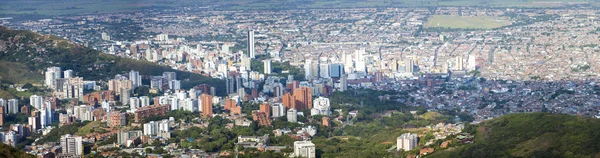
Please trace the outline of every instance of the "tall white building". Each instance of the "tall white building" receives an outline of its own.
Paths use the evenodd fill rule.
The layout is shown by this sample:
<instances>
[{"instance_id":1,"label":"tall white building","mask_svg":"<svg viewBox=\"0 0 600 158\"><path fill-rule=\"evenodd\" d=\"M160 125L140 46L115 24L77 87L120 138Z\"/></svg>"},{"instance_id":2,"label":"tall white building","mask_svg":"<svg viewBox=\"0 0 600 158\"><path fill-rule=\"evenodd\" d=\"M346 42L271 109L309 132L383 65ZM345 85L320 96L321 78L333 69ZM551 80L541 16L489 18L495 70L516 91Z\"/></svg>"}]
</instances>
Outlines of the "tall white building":
<instances>
[{"instance_id":1,"label":"tall white building","mask_svg":"<svg viewBox=\"0 0 600 158\"><path fill-rule=\"evenodd\" d=\"M248 33L248 45L247 43L248 50L247 50L249 58L252 59L256 58L255 57L255 49L254 47L255 43L254 36L254 32L253 30L249 30Z\"/></svg>"},{"instance_id":2,"label":"tall white building","mask_svg":"<svg viewBox=\"0 0 600 158\"><path fill-rule=\"evenodd\" d=\"M269 59L263 61L264 66L263 64L264 70L264 74L271 74L272 72L271 64L271 60L267 60Z\"/></svg>"},{"instance_id":3,"label":"tall white building","mask_svg":"<svg viewBox=\"0 0 600 158\"><path fill-rule=\"evenodd\" d=\"M312 60L306 60L304 64L305 78L307 79L311 79L315 76L312 76L313 72L312 71Z\"/></svg>"},{"instance_id":4,"label":"tall white building","mask_svg":"<svg viewBox=\"0 0 600 158\"><path fill-rule=\"evenodd\" d=\"M313 116L318 115L322 115L329 116L331 112L330 111L330 102L328 98L320 97L318 98L316 98L313 102L313 107L311 110L311 115Z\"/></svg>"},{"instance_id":5,"label":"tall white building","mask_svg":"<svg viewBox=\"0 0 600 158\"><path fill-rule=\"evenodd\" d=\"M75 115L76 119L83 121L91 121L95 120L93 118L92 112L93 108L94 107L85 105L81 105L79 106L75 106L73 109L74 117Z\"/></svg>"},{"instance_id":6,"label":"tall white building","mask_svg":"<svg viewBox=\"0 0 600 158\"><path fill-rule=\"evenodd\" d=\"M106 41L110 41L111 39L110 35L107 34L109 33L103 32L101 35L101 39Z\"/></svg>"},{"instance_id":7,"label":"tall white building","mask_svg":"<svg viewBox=\"0 0 600 158\"><path fill-rule=\"evenodd\" d=\"M140 75L138 71L131 70L129 73L129 80L133 81L132 82L133 86L134 89L142 85L142 83Z\"/></svg>"},{"instance_id":8,"label":"tall white building","mask_svg":"<svg viewBox=\"0 0 600 158\"><path fill-rule=\"evenodd\" d=\"M3 107L4 111L2 112L6 114L7 112L8 114L7 101L8 100L4 100L3 98L0 98L0 106Z\"/></svg>"},{"instance_id":9,"label":"tall white building","mask_svg":"<svg viewBox=\"0 0 600 158\"><path fill-rule=\"evenodd\" d=\"M151 121L148 123L146 123L143 125L144 129L143 134L145 135L154 136L160 133L161 132L170 132L170 127L169 122L166 118L165 120L157 121Z\"/></svg>"},{"instance_id":10,"label":"tall white building","mask_svg":"<svg viewBox=\"0 0 600 158\"><path fill-rule=\"evenodd\" d=\"M288 110L287 113L287 121L289 122L296 123L297 121L297 110L293 108L292 108Z\"/></svg>"},{"instance_id":11,"label":"tall white building","mask_svg":"<svg viewBox=\"0 0 600 158\"><path fill-rule=\"evenodd\" d=\"M147 96L142 96L138 99L140 99L140 103L141 107L149 106L150 104L150 98Z\"/></svg>"},{"instance_id":12,"label":"tall white building","mask_svg":"<svg viewBox=\"0 0 600 158\"><path fill-rule=\"evenodd\" d=\"M196 112L199 111L198 107L198 102L196 98L187 98L182 101L184 102L183 109L186 111Z\"/></svg>"},{"instance_id":13,"label":"tall white building","mask_svg":"<svg viewBox=\"0 0 600 158\"><path fill-rule=\"evenodd\" d=\"M59 67L49 67L45 73L45 82L44 82L46 86L52 89L55 89L55 80L61 78L61 68Z\"/></svg>"},{"instance_id":14,"label":"tall white building","mask_svg":"<svg viewBox=\"0 0 600 158\"><path fill-rule=\"evenodd\" d=\"M169 89L173 90L177 90L181 89L181 81L179 80L172 80L168 82L169 84Z\"/></svg>"},{"instance_id":15,"label":"tall white building","mask_svg":"<svg viewBox=\"0 0 600 158\"><path fill-rule=\"evenodd\" d=\"M477 66L476 60L476 56L474 55L470 55L468 56L467 67L468 71L472 71L476 70L476 64Z\"/></svg>"},{"instance_id":16,"label":"tall white building","mask_svg":"<svg viewBox=\"0 0 600 158\"><path fill-rule=\"evenodd\" d=\"M397 140L397 150L401 150L408 151L413 150L417 145L418 138L417 134L409 133L405 133L398 137Z\"/></svg>"},{"instance_id":17,"label":"tall white building","mask_svg":"<svg viewBox=\"0 0 600 158\"><path fill-rule=\"evenodd\" d=\"M281 117L286 115L286 113L285 106L283 104L279 103L277 104L273 104L271 107L272 117Z\"/></svg>"},{"instance_id":18,"label":"tall white building","mask_svg":"<svg viewBox=\"0 0 600 158\"><path fill-rule=\"evenodd\" d=\"M319 77L322 78L330 78L330 75L329 64L320 64L319 67Z\"/></svg>"},{"instance_id":19,"label":"tall white building","mask_svg":"<svg viewBox=\"0 0 600 158\"><path fill-rule=\"evenodd\" d=\"M31 96L30 97L30 105L37 109L41 109L41 108L43 105L43 97L38 95L33 95Z\"/></svg>"},{"instance_id":20,"label":"tall white building","mask_svg":"<svg viewBox=\"0 0 600 158\"><path fill-rule=\"evenodd\" d=\"M72 70L68 69L70 70L65 70L63 74L64 77L62 78L70 78L74 77L74 75L73 70Z\"/></svg>"},{"instance_id":21,"label":"tall white building","mask_svg":"<svg viewBox=\"0 0 600 158\"><path fill-rule=\"evenodd\" d=\"M316 155L315 144L309 141L295 141L294 144L294 155L295 157L312 158L316 158Z\"/></svg>"},{"instance_id":22,"label":"tall white building","mask_svg":"<svg viewBox=\"0 0 600 158\"><path fill-rule=\"evenodd\" d=\"M141 106L141 102L139 98L135 97L131 97L130 99L129 97L129 102L130 110L135 112L137 108L143 107Z\"/></svg>"},{"instance_id":23,"label":"tall white building","mask_svg":"<svg viewBox=\"0 0 600 158\"><path fill-rule=\"evenodd\" d=\"M404 63L405 67L405 72L408 73L413 73L414 71L414 60L412 59L405 59Z\"/></svg>"},{"instance_id":24,"label":"tall white building","mask_svg":"<svg viewBox=\"0 0 600 158\"><path fill-rule=\"evenodd\" d=\"M6 144L14 147L15 146L19 143L18 140L18 134L14 131L9 131L5 133L4 138L4 143Z\"/></svg>"},{"instance_id":25,"label":"tall white building","mask_svg":"<svg viewBox=\"0 0 600 158\"><path fill-rule=\"evenodd\" d=\"M461 56L457 56L456 58L455 56L454 66L454 70L458 70L459 71L464 69L463 66L464 62L463 64L463 58Z\"/></svg>"},{"instance_id":26,"label":"tall white building","mask_svg":"<svg viewBox=\"0 0 600 158\"><path fill-rule=\"evenodd\" d=\"M8 110L8 113L12 114L16 114L20 112L19 111L18 100L16 99L9 99L8 102L7 106Z\"/></svg>"},{"instance_id":27,"label":"tall white building","mask_svg":"<svg viewBox=\"0 0 600 158\"><path fill-rule=\"evenodd\" d=\"M73 136L69 134L61 136L60 142L62 149L62 153L65 154L72 154L80 156L84 155L83 154L83 146L82 137L78 136Z\"/></svg>"}]
</instances>

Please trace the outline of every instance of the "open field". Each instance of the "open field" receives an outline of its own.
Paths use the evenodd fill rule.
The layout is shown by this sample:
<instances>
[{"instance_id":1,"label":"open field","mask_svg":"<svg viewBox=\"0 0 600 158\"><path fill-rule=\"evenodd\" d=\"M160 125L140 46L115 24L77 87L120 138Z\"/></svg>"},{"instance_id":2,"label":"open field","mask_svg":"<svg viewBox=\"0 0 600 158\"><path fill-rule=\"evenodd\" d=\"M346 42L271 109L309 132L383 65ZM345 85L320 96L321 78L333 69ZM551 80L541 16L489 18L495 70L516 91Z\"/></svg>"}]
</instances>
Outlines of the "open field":
<instances>
[{"instance_id":1,"label":"open field","mask_svg":"<svg viewBox=\"0 0 600 158\"><path fill-rule=\"evenodd\" d=\"M426 25L425 23L425 28L433 28L437 27L446 28L471 29L491 29L500 27L508 25L511 23L507 18L499 17L465 17L461 16L443 15L434 15L428 19Z\"/></svg>"},{"instance_id":2,"label":"open field","mask_svg":"<svg viewBox=\"0 0 600 158\"><path fill-rule=\"evenodd\" d=\"M597 2L590 0L530 0L526 1L518 0L365 0L361 1L353 0L265 0L258 1L254 0L219 1L209 0L188 0L184 1L178 0L146 0L142 1L136 0L93 0L89 1L71 0L20 0L16 1L10 0L0 0L0 15L14 15L27 14L50 15L81 14L133 12L143 9L156 9L174 7L209 7L214 9L229 10L252 10L271 9L326 8L350 8L373 7L422 7L445 6L474 6L497 7L532 7L536 8L543 7L557 7L565 5L571 2L585 2L597 4Z\"/></svg>"},{"instance_id":3,"label":"open field","mask_svg":"<svg viewBox=\"0 0 600 158\"><path fill-rule=\"evenodd\" d=\"M24 64L15 62L0 61L0 80L4 83L8 83L23 84L27 83L36 84L41 84L43 78L42 74L31 70Z\"/></svg>"}]
</instances>

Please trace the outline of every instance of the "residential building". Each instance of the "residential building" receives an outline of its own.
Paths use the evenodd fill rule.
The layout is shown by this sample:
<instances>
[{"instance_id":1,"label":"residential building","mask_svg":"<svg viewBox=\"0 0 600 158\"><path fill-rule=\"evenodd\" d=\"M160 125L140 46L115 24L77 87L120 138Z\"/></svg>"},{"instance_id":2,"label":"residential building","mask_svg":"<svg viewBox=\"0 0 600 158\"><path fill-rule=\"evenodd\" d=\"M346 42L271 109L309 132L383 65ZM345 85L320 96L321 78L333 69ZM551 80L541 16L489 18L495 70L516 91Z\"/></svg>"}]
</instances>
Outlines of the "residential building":
<instances>
[{"instance_id":1,"label":"residential building","mask_svg":"<svg viewBox=\"0 0 600 158\"><path fill-rule=\"evenodd\" d=\"M397 138L397 150L401 150L408 151L412 150L417 146L418 138L417 134L409 133L405 133L403 134Z\"/></svg>"},{"instance_id":2,"label":"residential building","mask_svg":"<svg viewBox=\"0 0 600 158\"><path fill-rule=\"evenodd\" d=\"M294 144L294 155L295 157L312 158L316 158L316 155L315 144L314 144L310 141L295 141Z\"/></svg>"}]
</instances>

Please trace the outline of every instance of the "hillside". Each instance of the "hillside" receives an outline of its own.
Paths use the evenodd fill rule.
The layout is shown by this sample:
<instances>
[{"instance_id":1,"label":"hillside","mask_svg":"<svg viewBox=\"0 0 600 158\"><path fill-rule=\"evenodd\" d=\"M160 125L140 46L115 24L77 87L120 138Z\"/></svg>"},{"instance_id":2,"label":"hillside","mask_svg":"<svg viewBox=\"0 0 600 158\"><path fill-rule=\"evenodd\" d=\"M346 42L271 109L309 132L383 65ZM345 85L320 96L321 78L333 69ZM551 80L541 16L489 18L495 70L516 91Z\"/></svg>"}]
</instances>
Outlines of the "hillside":
<instances>
[{"instance_id":1,"label":"hillside","mask_svg":"<svg viewBox=\"0 0 600 158\"><path fill-rule=\"evenodd\" d=\"M527 114L512 114L488 121L484 122L476 128L476 136L474 144L467 145L450 150L437 152L428 157L600 157L600 125L600 120L593 118L588 118L576 116L554 114L542 113L529 113Z\"/></svg>"},{"instance_id":2,"label":"hillside","mask_svg":"<svg viewBox=\"0 0 600 158\"><path fill-rule=\"evenodd\" d=\"M0 157L5 158L35 158L35 156L28 154L26 154L26 153L8 145L1 143L0 144Z\"/></svg>"},{"instance_id":3,"label":"hillside","mask_svg":"<svg viewBox=\"0 0 600 158\"><path fill-rule=\"evenodd\" d=\"M37 34L29 31L13 30L0 26L0 70L7 69L7 66L16 65L21 71L1 71L0 78L3 82L23 82L20 80L13 79L19 76L23 76L24 81L31 80L33 81L42 79L41 74L47 67L54 66L58 66L65 70L70 69L74 71L77 76L80 76L87 80L106 80L111 78L118 74L126 73L131 70L140 71L140 75L160 75L166 71L176 71L178 79L182 80L182 88L186 89L196 85L206 83L218 88L216 88L218 95L224 95L224 90L218 87L224 87L224 81L193 73L174 70L168 67L159 65L151 62L122 58L102 53L96 50L81 46L55 36Z\"/></svg>"}]
</instances>

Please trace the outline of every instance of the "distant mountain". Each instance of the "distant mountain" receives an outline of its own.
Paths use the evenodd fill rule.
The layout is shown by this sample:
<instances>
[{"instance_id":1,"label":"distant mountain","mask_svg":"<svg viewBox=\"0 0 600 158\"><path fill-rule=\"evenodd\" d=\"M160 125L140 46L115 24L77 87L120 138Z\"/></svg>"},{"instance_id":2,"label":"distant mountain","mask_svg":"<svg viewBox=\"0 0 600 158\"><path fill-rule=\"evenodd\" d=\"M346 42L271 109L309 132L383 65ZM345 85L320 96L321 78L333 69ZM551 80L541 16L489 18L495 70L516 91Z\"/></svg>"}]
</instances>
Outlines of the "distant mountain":
<instances>
[{"instance_id":1,"label":"distant mountain","mask_svg":"<svg viewBox=\"0 0 600 158\"><path fill-rule=\"evenodd\" d=\"M5 158L35 158L35 156L33 155L28 154L20 150L8 145L1 143L0 144L0 157Z\"/></svg>"},{"instance_id":2,"label":"distant mountain","mask_svg":"<svg viewBox=\"0 0 600 158\"><path fill-rule=\"evenodd\" d=\"M39 34L28 31L13 30L0 26L0 70L14 70L9 72L5 71L0 72L0 78L1 82L22 83L25 81L38 81L39 84L43 78L41 75L46 68L52 66L58 66L65 70L70 69L74 71L76 76L84 77L85 80L106 80L114 77L115 75L125 73L131 70L140 71L140 75L160 75L164 72L169 71L173 71L177 73L177 78L182 80L182 88L186 89L199 84L209 84L217 89L217 95L224 95L224 90L225 82L221 80L212 78L198 74L176 70L150 62L118 57L85 47L55 36Z\"/></svg>"},{"instance_id":3,"label":"distant mountain","mask_svg":"<svg viewBox=\"0 0 600 158\"><path fill-rule=\"evenodd\" d=\"M600 157L600 121L599 119L576 116L542 113L523 113L521 114L511 114L485 122L471 130L476 132L474 144L467 145L454 149L450 149L432 154L430 157L532 157Z\"/></svg>"}]
</instances>

